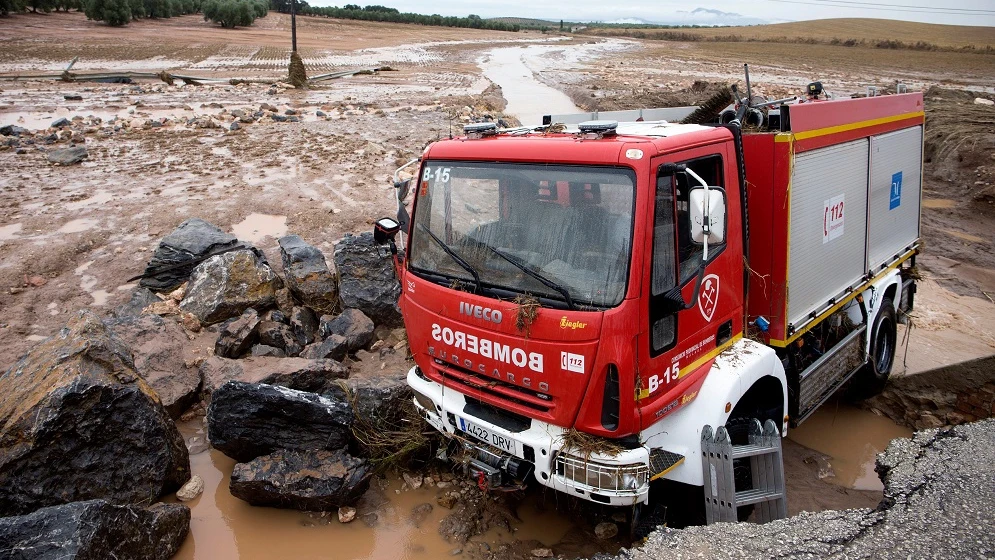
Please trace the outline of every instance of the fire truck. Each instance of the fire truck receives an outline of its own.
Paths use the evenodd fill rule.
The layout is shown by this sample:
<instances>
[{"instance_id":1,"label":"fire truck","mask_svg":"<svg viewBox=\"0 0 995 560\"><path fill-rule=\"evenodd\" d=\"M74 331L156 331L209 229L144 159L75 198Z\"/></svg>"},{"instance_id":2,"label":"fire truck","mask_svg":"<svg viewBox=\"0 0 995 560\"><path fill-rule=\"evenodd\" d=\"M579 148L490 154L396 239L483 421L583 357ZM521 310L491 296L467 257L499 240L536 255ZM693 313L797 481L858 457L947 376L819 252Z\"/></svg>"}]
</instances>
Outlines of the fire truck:
<instances>
[{"instance_id":1,"label":"fire truck","mask_svg":"<svg viewBox=\"0 0 995 560\"><path fill-rule=\"evenodd\" d=\"M428 424L457 443L470 475L487 488L515 487L531 480L574 497L609 506L632 506L671 496L700 496L704 481L701 437L704 426L734 426L745 419L773 420L783 436L843 386L866 395L880 390L889 376L896 348L896 325L911 310L915 291L915 258L919 245L924 110L921 92L825 100L814 83L815 96L770 102L747 95L710 124L680 124L666 120L566 122L556 117L540 128L497 129L493 124L469 125L461 136L435 142L425 149L412 180L396 182L399 202L398 219L383 218L374 225L376 241L392 247L402 292L399 301L415 363L407 377L418 410Z\"/></svg>"}]
</instances>

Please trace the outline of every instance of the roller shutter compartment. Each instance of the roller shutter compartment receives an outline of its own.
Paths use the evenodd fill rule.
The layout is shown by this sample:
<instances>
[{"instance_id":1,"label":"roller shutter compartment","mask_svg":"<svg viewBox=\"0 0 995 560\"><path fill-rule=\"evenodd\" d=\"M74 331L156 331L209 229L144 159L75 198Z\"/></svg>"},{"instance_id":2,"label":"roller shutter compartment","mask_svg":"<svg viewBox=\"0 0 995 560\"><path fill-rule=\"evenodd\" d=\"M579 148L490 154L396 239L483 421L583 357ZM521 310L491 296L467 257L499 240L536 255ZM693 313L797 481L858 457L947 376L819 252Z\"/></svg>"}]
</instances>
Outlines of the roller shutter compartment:
<instances>
[{"instance_id":1,"label":"roller shutter compartment","mask_svg":"<svg viewBox=\"0 0 995 560\"><path fill-rule=\"evenodd\" d=\"M790 189L790 240L788 271L788 297L787 314L788 322L798 328L808 320L811 314L825 307L830 300L844 294L848 288L859 282L865 273L868 164L868 139L862 139L798 154L795 160Z\"/></svg>"},{"instance_id":2,"label":"roller shutter compartment","mask_svg":"<svg viewBox=\"0 0 995 560\"><path fill-rule=\"evenodd\" d=\"M921 195L922 127L918 126L876 136L870 138L870 193L868 213L868 258L867 269L876 272L889 264L918 240Z\"/></svg>"}]
</instances>

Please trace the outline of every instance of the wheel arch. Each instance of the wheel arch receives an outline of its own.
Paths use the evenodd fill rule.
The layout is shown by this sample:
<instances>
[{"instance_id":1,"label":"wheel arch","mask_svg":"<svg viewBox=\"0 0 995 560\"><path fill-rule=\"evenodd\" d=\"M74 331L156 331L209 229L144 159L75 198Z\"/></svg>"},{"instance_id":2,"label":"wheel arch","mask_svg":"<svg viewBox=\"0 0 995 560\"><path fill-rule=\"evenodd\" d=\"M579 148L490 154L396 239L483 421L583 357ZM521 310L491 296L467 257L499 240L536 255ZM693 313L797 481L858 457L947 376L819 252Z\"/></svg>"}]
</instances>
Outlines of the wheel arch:
<instances>
[{"instance_id":1,"label":"wheel arch","mask_svg":"<svg viewBox=\"0 0 995 560\"><path fill-rule=\"evenodd\" d=\"M757 342L744 338L716 358L696 398L690 403L641 432L641 439L648 449L660 448L684 455L685 461L663 477L669 480L699 486L703 484L701 453L701 433L704 425L717 426L726 424L731 414L743 398L750 394L750 399L761 399L765 396L771 400L780 400L782 418L778 422L784 432L786 425L783 421L783 412L787 406L787 384L783 366L772 348Z\"/></svg>"}]
</instances>

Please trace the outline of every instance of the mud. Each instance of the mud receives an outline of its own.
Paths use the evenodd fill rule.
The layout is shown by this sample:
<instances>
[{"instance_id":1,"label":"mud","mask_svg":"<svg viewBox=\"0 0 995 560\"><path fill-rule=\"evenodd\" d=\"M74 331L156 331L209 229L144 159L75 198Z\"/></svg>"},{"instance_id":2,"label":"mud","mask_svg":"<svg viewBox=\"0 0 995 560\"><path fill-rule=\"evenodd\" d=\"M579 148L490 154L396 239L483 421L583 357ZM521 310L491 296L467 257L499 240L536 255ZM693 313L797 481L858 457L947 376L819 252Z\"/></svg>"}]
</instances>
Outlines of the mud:
<instances>
[{"instance_id":1,"label":"mud","mask_svg":"<svg viewBox=\"0 0 995 560\"><path fill-rule=\"evenodd\" d=\"M183 86L148 82L128 85L68 84L34 81L0 82L0 123L41 131L59 117L85 119L79 129L91 156L81 165L65 168L48 165L45 154L44 134L22 154L0 147L0 368L5 369L30 345L55 332L67 313L86 306L103 313L127 300L133 287L126 279L141 272L160 238L187 217L201 216L256 244L276 269L281 265L275 238L294 232L329 254L337 237L369 229L373 218L394 213L389 177L396 166L418 156L427 143L445 136L470 113L533 115L573 111L530 100L515 104L519 84L552 86L584 110L694 103L706 97L709 86L741 80L742 61L749 60L756 91L775 98L796 94L817 78L836 94L863 91L867 83L885 87L900 79L916 91L937 84L980 91L988 87L988 55L886 53L795 44L789 59L752 44L722 45L560 37L301 18L301 51L310 74L369 65L391 65L396 71L356 76L303 91L259 85ZM533 548L545 547L569 557L590 556L625 543L598 543L592 532L595 517L554 495L532 488L509 516L493 513L495 524L463 545L444 540L437 530L449 511L435 503L440 492L462 486L406 488L396 475L375 484L356 521L342 526L335 517L249 507L226 492L232 462L213 450L193 455L193 471L206 479L206 493L194 502L192 531L180 558L340 557L345 558L437 558L460 549L463 556L530 557ZM910 333L900 330L895 378L995 353L995 251L991 251L992 205L989 117L970 107L970 118L960 118L976 93L932 90L926 105L939 123L957 123L949 135L933 140L925 186L922 276ZM126 29L112 29L76 14L14 15L0 29L0 73L61 70L71 57L83 55L76 69L161 70L213 75L278 77L286 70L288 17L273 13L249 29L227 34L194 16L132 23ZM877 506L882 492L867 475L868 456L903 430L845 405L829 405L789 437L784 446L790 512ZM235 130L196 127L189 118L227 119L235 109L255 113L265 101L283 115L293 109L300 122L256 122ZM402 364L366 358L353 366L367 376ZM520 73L488 74L489 62L506 57ZM423 502L435 505L415 527L410 512ZM479 500L468 516L499 507ZM83 102L67 102L64 94L81 94ZM150 121L170 120L168 125L152 128ZM66 42L66 28L74 28L74 40ZM959 142L957 134L970 134L971 142Z\"/></svg>"}]
</instances>

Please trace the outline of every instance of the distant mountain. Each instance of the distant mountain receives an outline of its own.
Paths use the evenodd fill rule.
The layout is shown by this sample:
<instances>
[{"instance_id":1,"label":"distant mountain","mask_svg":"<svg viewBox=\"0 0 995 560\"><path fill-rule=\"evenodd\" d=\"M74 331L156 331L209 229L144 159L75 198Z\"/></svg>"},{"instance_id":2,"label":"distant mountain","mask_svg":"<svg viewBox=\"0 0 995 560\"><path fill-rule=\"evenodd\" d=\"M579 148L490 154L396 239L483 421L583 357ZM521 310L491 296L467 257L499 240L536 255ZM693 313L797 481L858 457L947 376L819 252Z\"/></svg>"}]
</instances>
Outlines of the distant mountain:
<instances>
[{"instance_id":1,"label":"distant mountain","mask_svg":"<svg viewBox=\"0 0 995 560\"><path fill-rule=\"evenodd\" d=\"M737 13L724 12L719 10L699 7L691 11L678 11L660 15L651 19L635 18L622 18L604 22L612 24L653 25L692 25L715 26L737 26L766 24L782 22L787 20L773 18L769 19L743 16Z\"/></svg>"}]
</instances>

